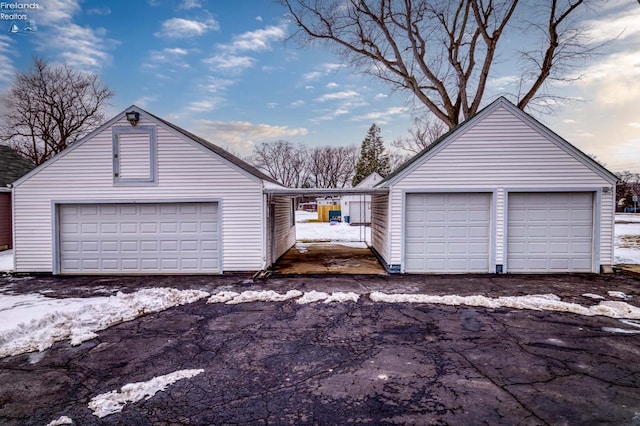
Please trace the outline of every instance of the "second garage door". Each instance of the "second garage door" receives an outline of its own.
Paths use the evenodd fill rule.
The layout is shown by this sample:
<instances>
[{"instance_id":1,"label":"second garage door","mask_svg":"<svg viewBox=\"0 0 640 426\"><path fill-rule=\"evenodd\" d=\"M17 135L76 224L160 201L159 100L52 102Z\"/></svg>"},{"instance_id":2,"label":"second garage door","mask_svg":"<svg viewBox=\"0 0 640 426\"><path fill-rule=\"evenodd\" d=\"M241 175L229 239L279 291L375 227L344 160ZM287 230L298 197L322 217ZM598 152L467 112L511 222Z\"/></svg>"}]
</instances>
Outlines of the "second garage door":
<instances>
[{"instance_id":1,"label":"second garage door","mask_svg":"<svg viewBox=\"0 0 640 426\"><path fill-rule=\"evenodd\" d=\"M59 210L59 252L61 273L95 273L116 274L141 273L150 274L173 273L213 273L220 272L219 208L217 203L160 203L142 204L86 204L60 205Z\"/></svg>"},{"instance_id":2,"label":"second garage door","mask_svg":"<svg viewBox=\"0 0 640 426\"><path fill-rule=\"evenodd\" d=\"M589 192L583 193L510 193L508 198L507 257L507 272L592 272L593 194Z\"/></svg>"},{"instance_id":3,"label":"second garage door","mask_svg":"<svg viewBox=\"0 0 640 426\"><path fill-rule=\"evenodd\" d=\"M484 193L430 193L428 194L407 194L405 216L405 272L457 273L470 272L488 272L490 259L490 215L491 195Z\"/></svg>"}]
</instances>

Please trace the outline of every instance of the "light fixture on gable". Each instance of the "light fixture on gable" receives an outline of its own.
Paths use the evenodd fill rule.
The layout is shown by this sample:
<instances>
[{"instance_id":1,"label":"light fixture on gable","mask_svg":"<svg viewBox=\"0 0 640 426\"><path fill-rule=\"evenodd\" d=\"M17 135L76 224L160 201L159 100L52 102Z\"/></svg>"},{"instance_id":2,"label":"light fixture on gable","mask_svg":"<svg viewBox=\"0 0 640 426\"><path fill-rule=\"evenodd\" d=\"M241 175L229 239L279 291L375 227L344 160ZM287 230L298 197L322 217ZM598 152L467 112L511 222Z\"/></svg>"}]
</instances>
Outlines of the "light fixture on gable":
<instances>
[{"instance_id":1,"label":"light fixture on gable","mask_svg":"<svg viewBox=\"0 0 640 426\"><path fill-rule=\"evenodd\" d=\"M139 120L139 113L134 111L130 111L132 112L127 112L125 113L127 121L133 126L135 127Z\"/></svg>"}]
</instances>

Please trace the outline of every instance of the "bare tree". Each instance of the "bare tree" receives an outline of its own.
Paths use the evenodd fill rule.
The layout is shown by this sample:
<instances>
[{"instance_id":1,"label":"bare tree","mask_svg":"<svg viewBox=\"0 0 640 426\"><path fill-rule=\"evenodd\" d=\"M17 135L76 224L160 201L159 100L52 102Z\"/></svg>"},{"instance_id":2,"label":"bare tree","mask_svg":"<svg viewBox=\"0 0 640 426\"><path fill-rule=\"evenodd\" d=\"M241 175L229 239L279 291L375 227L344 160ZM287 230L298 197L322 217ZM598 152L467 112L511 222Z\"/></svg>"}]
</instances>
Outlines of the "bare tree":
<instances>
[{"instance_id":1,"label":"bare tree","mask_svg":"<svg viewBox=\"0 0 640 426\"><path fill-rule=\"evenodd\" d=\"M286 187L302 187L308 184L307 158L308 156L307 149L303 144L295 145L290 142L282 140L272 142L263 142L255 147L250 162Z\"/></svg>"},{"instance_id":2,"label":"bare tree","mask_svg":"<svg viewBox=\"0 0 640 426\"><path fill-rule=\"evenodd\" d=\"M38 165L75 142L102 123L104 119L104 109L114 93L99 81L96 74L75 71L69 65L51 66L43 59L35 57L30 72L17 72L12 86L2 100L3 111L0 115L0 140L7 142L22 155Z\"/></svg>"},{"instance_id":3,"label":"bare tree","mask_svg":"<svg viewBox=\"0 0 640 426\"><path fill-rule=\"evenodd\" d=\"M541 2L520 2L516 0L469 0L447 1L421 0L280 0L300 30L296 34L303 43L319 42L335 50L356 68L380 78L397 89L409 91L449 128L474 115L480 107L485 94L492 67L503 50L501 41L505 33L513 32L526 33L530 49L521 52L523 58L519 93L515 94L518 108L523 109L539 96L546 81L552 79L566 79L566 67L591 53L584 30L577 25L573 18L577 11L586 6L587 0L548 0Z\"/></svg>"},{"instance_id":4,"label":"bare tree","mask_svg":"<svg viewBox=\"0 0 640 426\"><path fill-rule=\"evenodd\" d=\"M392 147L414 154L419 153L433 143L445 133L447 129L446 125L441 121L431 117L423 118L415 115L412 120L412 127L408 129L408 136L401 137L392 142Z\"/></svg>"},{"instance_id":5,"label":"bare tree","mask_svg":"<svg viewBox=\"0 0 640 426\"><path fill-rule=\"evenodd\" d=\"M617 173L619 180L616 186L616 198L618 203L617 206L620 211L624 211L625 208L637 206L637 202L633 202L633 196L637 196L640 195L640 174L627 171Z\"/></svg>"},{"instance_id":6,"label":"bare tree","mask_svg":"<svg viewBox=\"0 0 640 426\"><path fill-rule=\"evenodd\" d=\"M357 160L357 147L353 145L351 146L339 147L327 146L314 148L310 151L309 160L309 165L310 183L312 187L321 188L344 188L349 186L351 182Z\"/></svg>"}]
</instances>

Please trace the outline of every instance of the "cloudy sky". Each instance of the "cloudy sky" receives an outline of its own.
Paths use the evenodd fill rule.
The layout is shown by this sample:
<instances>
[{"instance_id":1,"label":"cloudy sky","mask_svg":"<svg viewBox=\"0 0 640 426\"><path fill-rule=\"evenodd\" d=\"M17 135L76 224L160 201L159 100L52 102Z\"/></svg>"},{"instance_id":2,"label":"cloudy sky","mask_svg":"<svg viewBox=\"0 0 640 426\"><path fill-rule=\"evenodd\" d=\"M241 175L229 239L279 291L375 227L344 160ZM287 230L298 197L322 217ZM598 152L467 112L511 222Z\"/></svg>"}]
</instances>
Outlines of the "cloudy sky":
<instances>
[{"instance_id":1,"label":"cloudy sky","mask_svg":"<svg viewBox=\"0 0 640 426\"><path fill-rule=\"evenodd\" d=\"M39 0L37 10L1 10L5 14L24 13L30 21L0 20L0 89L7 89L14 72L28 70L33 54L55 63L64 61L78 68L97 72L116 93L109 111L115 114L134 104L177 124L233 152L247 155L255 143L282 139L314 145L334 145L359 144L373 121L382 128L384 140L388 143L405 134L410 124L412 103L410 99L373 79L353 72L335 56L318 48L302 48L286 39L296 29L284 19L284 10L271 0L216 1L210 0L148 0L144 1L72 0ZM600 3L582 18L591 29L594 44L617 38L579 68L580 80L550 88L553 93L572 99L559 102L553 114L533 115L583 151L595 155L613 171L630 170L640 173L640 5L634 0L617 0ZM485 105L497 96L514 90L516 68L507 54L493 72ZM22 31L28 23L37 30L29 33ZM14 22L18 24L18 33L9 32ZM512 45L525 42L513 38Z\"/></svg>"}]
</instances>

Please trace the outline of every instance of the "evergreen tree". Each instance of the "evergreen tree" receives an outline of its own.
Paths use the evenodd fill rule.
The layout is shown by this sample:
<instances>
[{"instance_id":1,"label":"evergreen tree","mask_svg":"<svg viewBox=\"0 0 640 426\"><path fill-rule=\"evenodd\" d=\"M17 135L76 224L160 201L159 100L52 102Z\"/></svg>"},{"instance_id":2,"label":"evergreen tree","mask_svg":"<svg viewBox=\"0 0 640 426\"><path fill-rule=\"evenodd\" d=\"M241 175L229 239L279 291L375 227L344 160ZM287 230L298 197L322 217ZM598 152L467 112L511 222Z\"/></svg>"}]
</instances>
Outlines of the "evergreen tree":
<instances>
[{"instance_id":1,"label":"evergreen tree","mask_svg":"<svg viewBox=\"0 0 640 426\"><path fill-rule=\"evenodd\" d=\"M385 149L381 134L381 129L373 122L361 146L360 155L357 163L354 177L352 181L353 186L357 185L374 172L377 172L380 176L384 177L388 175L390 171L390 163L388 155L385 153Z\"/></svg>"}]
</instances>

